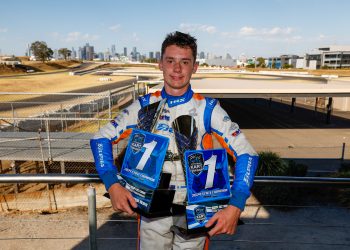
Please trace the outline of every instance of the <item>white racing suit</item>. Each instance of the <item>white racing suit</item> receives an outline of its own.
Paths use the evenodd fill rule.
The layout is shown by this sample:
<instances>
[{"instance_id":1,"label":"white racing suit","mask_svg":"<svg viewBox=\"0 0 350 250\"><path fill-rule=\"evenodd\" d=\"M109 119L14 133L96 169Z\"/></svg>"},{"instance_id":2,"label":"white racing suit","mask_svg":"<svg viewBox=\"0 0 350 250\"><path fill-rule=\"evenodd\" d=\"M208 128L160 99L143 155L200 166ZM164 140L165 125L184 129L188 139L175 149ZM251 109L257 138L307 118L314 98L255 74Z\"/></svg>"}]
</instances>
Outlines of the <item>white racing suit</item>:
<instances>
[{"instance_id":1,"label":"white racing suit","mask_svg":"<svg viewBox=\"0 0 350 250\"><path fill-rule=\"evenodd\" d=\"M199 94L194 93L190 86L183 96L170 96L164 90L143 96L133 103L99 131L90 142L95 161L97 172L108 190L111 185L118 182L117 175L117 169L114 165L112 150L112 144L130 135L132 128L136 128L138 120L138 111L145 106L167 98L164 108L156 124L155 133L170 138L168 150L174 154L178 155L172 123L177 117L183 115L194 116L198 130L197 149L207 149L212 148L212 134L216 137L220 143L233 158L235 162L234 175L234 181L232 187L232 197L228 203L243 210L247 199L250 195L250 191L258 161L258 156L241 131L236 123L232 122L228 115L220 106L216 99L206 98ZM175 223L184 225L185 221L181 218L175 216L156 219L141 218L140 233L140 245L142 249L174 249L178 248L203 249L204 237L185 241L170 231L170 227ZM184 203L186 196L186 186L181 161L164 161L163 172L172 173L170 187L176 190L173 203Z\"/></svg>"}]
</instances>

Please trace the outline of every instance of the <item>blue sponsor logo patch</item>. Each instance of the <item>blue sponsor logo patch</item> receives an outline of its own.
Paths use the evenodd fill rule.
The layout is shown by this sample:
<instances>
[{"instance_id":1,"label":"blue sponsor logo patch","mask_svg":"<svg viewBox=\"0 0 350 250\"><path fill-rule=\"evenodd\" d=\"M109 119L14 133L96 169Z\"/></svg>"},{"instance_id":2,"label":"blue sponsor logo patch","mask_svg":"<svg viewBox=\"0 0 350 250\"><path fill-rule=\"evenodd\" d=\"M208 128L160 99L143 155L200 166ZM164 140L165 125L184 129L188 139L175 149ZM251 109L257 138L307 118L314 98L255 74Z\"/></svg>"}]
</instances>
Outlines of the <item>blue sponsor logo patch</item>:
<instances>
[{"instance_id":1,"label":"blue sponsor logo patch","mask_svg":"<svg viewBox=\"0 0 350 250\"><path fill-rule=\"evenodd\" d=\"M184 98L174 99L176 100L171 100L169 101L169 105L173 106L174 105L184 103L186 99L183 97Z\"/></svg>"},{"instance_id":2,"label":"blue sponsor logo patch","mask_svg":"<svg viewBox=\"0 0 350 250\"><path fill-rule=\"evenodd\" d=\"M159 123L161 124L158 124L156 129L159 130L166 131L170 131L168 132L173 133L173 129L168 125L163 123Z\"/></svg>"},{"instance_id":3,"label":"blue sponsor logo patch","mask_svg":"<svg viewBox=\"0 0 350 250\"><path fill-rule=\"evenodd\" d=\"M110 122L115 128L119 125L118 124L115 120L111 120Z\"/></svg>"},{"instance_id":4,"label":"blue sponsor logo patch","mask_svg":"<svg viewBox=\"0 0 350 250\"><path fill-rule=\"evenodd\" d=\"M170 119L170 117L166 115L161 115L159 118L159 120L164 120L169 121Z\"/></svg>"}]
</instances>

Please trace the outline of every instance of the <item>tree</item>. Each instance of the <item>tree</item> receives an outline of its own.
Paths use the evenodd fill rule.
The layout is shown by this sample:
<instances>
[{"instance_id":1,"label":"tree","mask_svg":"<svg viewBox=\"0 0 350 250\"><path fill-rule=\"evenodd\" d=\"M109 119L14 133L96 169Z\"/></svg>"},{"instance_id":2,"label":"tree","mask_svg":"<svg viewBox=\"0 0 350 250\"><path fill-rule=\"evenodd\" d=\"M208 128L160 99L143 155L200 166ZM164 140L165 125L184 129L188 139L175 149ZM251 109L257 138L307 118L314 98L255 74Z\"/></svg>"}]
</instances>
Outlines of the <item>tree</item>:
<instances>
[{"instance_id":1,"label":"tree","mask_svg":"<svg viewBox=\"0 0 350 250\"><path fill-rule=\"evenodd\" d=\"M37 41L32 43L30 48L32 51L35 57L43 62L47 61L51 58L52 58L53 53L52 49L48 47L46 43L43 41Z\"/></svg>"},{"instance_id":2,"label":"tree","mask_svg":"<svg viewBox=\"0 0 350 250\"><path fill-rule=\"evenodd\" d=\"M257 67L265 68L266 67L265 63L265 59L262 57L258 57L256 61L257 61Z\"/></svg>"},{"instance_id":3,"label":"tree","mask_svg":"<svg viewBox=\"0 0 350 250\"><path fill-rule=\"evenodd\" d=\"M58 53L64 57L64 60L68 60L66 59L71 56L71 53L72 51L66 48L62 48L58 50Z\"/></svg>"}]
</instances>

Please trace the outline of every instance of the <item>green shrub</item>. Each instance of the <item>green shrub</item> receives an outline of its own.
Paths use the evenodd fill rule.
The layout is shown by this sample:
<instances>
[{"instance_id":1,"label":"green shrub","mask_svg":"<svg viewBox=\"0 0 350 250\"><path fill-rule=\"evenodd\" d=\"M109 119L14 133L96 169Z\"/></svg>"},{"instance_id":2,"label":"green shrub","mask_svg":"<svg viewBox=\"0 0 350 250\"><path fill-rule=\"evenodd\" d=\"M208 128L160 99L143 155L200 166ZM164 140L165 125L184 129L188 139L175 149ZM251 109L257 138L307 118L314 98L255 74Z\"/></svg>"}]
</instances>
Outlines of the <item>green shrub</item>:
<instances>
[{"instance_id":1,"label":"green shrub","mask_svg":"<svg viewBox=\"0 0 350 250\"><path fill-rule=\"evenodd\" d=\"M284 184L280 185L276 184L266 184L266 185L253 186L252 192L261 203L267 205L292 205L300 203L300 202L304 188L300 187L291 186ZM280 157L277 153L268 151L264 151L259 153L259 161L258 168L256 174L258 176L305 176L307 172L307 166L303 164L297 164L295 161L291 160L286 161L280 158ZM279 208L283 208L282 206Z\"/></svg>"},{"instance_id":2,"label":"green shrub","mask_svg":"<svg viewBox=\"0 0 350 250\"><path fill-rule=\"evenodd\" d=\"M337 193L336 196L337 199L342 205L350 207L350 188L339 188L341 189L337 189ZM343 163L339 169L337 173L333 174L332 177L337 178L350 178L350 163Z\"/></svg>"},{"instance_id":3,"label":"green shrub","mask_svg":"<svg viewBox=\"0 0 350 250\"><path fill-rule=\"evenodd\" d=\"M288 167L286 172L286 176L293 176L302 177L306 176L308 168L308 166L304 164L298 163L292 160L288 160Z\"/></svg>"},{"instance_id":4,"label":"green shrub","mask_svg":"<svg viewBox=\"0 0 350 250\"><path fill-rule=\"evenodd\" d=\"M274 152L267 151L265 152L260 152L259 155L259 161L258 168L256 174L256 175L261 176L282 176L286 173L288 166L285 161L282 160L278 154Z\"/></svg>"}]
</instances>

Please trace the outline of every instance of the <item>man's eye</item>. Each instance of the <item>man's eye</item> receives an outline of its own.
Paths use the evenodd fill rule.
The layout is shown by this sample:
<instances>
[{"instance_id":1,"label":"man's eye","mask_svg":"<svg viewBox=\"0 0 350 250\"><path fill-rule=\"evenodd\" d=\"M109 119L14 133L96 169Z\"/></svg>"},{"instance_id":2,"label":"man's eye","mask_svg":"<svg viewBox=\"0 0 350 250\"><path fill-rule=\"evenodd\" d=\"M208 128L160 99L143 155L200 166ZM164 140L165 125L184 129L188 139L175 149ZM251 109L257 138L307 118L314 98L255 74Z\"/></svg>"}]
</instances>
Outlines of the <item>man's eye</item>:
<instances>
[{"instance_id":1,"label":"man's eye","mask_svg":"<svg viewBox=\"0 0 350 250\"><path fill-rule=\"evenodd\" d=\"M167 60L167 63L172 63L174 61L172 60Z\"/></svg>"},{"instance_id":2,"label":"man's eye","mask_svg":"<svg viewBox=\"0 0 350 250\"><path fill-rule=\"evenodd\" d=\"M188 61L184 61L182 62L184 65L188 65L190 63Z\"/></svg>"}]
</instances>

